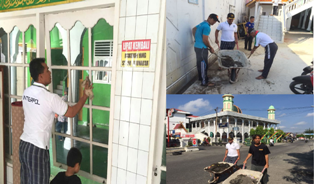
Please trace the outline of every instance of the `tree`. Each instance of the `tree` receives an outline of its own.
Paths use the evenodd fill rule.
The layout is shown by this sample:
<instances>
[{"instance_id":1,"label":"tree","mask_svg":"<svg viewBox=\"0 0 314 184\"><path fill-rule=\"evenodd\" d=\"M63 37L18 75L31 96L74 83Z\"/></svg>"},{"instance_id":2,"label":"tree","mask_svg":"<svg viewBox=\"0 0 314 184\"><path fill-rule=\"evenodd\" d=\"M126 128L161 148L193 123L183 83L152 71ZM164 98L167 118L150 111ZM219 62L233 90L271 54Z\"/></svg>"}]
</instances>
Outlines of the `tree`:
<instances>
[{"instance_id":1,"label":"tree","mask_svg":"<svg viewBox=\"0 0 314 184\"><path fill-rule=\"evenodd\" d=\"M306 133L314 133L314 132L313 128L312 131L309 127L309 129L307 129L303 132Z\"/></svg>"},{"instance_id":2,"label":"tree","mask_svg":"<svg viewBox=\"0 0 314 184\"><path fill-rule=\"evenodd\" d=\"M263 136L266 132L264 130L263 125L262 127L261 125L257 127L255 131L255 134Z\"/></svg>"},{"instance_id":3,"label":"tree","mask_svg":"<svg viewBox=\"0 0 314 184\"><path fill-rule=\"evenodd\" d=\"M274 128L272 128L269 130L270 136L273 135L275 131L274 132Z\"/></svg>"},{"instance_id":4,"label":"tree","mask_svg":"<svg viewBox=\"0 0 314 184\"><path fill-rule=\"evenodd\" d=\"M250 131L250 135L252 136L256 134L255 128L254 130L253 127Z\"/></svg>"}]
</instances>

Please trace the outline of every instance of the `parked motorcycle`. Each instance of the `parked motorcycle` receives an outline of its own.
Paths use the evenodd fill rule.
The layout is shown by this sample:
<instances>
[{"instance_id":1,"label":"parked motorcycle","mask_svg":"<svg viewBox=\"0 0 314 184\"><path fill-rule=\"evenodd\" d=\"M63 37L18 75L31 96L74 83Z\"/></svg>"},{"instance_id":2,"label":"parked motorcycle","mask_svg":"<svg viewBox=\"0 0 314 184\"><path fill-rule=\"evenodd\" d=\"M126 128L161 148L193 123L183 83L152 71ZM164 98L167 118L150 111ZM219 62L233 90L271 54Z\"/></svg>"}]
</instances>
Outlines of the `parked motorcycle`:
<instances>
[{"instance_id":1,"label":"parked motorcycle","mask_svg":"<svg viewBox=\"0 0 314 184\"><path fill-rule=\"evenodd\" d=\"M274 143L270 142L269 145L270 146L274 146Z\"/></svg>"},{"instance_id":2,"label":"parked motorcycle","mask_svg":"<svg viewBox=\"0 0 314 184\"><path fill-rule=\"evenodd\" d=\"M290 86L291 91L296 94L313 94L313 71L311 71L311 75L304 75L298 76L293 78L293 82L291 82L289 88ZM307 72L308 71L304 71L302 74Z\"/></svg>"},{"instance_id":3,"label":"parked motorcycle","mask_svg":"<svg viewBox=\"0 0 314 184\"><path fill-rule=\"evenodd\" d=\"M313 60L312 63L311 61L312 65L308 66L304 68L302 74L300 75L307 75L311 73L313 71Z\"/></svg>"}]
</instances>

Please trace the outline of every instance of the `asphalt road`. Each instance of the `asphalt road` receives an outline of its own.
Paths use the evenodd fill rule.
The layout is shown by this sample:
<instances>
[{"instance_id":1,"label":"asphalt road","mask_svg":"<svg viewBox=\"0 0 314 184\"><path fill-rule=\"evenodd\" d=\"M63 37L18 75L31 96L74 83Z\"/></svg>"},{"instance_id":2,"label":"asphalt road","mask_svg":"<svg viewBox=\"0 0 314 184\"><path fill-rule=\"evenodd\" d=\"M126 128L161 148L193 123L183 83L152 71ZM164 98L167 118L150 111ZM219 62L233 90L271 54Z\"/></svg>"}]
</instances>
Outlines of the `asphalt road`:
<instances>
[{"instance_id":1,"label":"asphalt road","mask_svg":"<svg viewBox=\"0 0 314 184\"><path fill-rule=\"evenodd\" d=\"M275 184L296 183L298 184L313 183L313 141L309 141L308 143L304 143L304 141L296 141L293 143L278 143L273 147L269 147L271 153L269 156L269 167L268 172L269 176L269 180L268 184ZM225 147L221 146L211 146L199 151L183 153L182 155L173 156L172 154L167 154L167 184L207 184L210 175L202 169L216 162L222 161L225 153ZM242 167L244 159L247 157L249 146L242 146L240 150L241 158L237 164ZM222 183L229 175L225 175L220 177L219 183ZM247 169L250 169L251 164L251 160L250 158L247 164Z\"/></svg>"}]
</instances>

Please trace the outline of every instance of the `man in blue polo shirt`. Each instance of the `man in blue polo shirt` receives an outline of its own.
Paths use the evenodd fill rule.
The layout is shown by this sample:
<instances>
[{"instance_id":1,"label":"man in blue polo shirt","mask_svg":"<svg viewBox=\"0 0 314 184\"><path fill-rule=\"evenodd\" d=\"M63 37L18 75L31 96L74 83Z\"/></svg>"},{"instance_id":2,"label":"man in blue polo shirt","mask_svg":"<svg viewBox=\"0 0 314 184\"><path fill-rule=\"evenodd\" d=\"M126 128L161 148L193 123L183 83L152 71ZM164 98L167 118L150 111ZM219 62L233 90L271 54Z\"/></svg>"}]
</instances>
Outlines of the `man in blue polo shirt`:
<instances>
[{"instance_id":1,"label":"man in blue polo shirt","mask_svg":"<svg viewBox=\"0 0 314 184\"><path fill-rule=\"evenodd\" d=\"M247 35L245 37L245 49L249 50L250 52L251 50L253 37L251 37L249 33L254 29L254 16L251 16L250 19L250 21L246 23L245 27L246 29ZM247 46L248 43L248 48Z\"/></svg>"},{"instance_id":2,"label":"man in blue polo shirt","mask_svg":"<svg viewBox=\"0 0 314 184\"><path fill-rule=\"evenodd\" d=\"M214 86L214 84L208 82L207 70L208 68L208 48L212 54L213 52L214 54L214 50L212 47L209 42L209 36L211 29L210 30L210 25L214 25L217 21L220 22L217 15L215 14L210 14L207 20L206 20L195 27L192 30L193 35L195 39L195 42L194 47L197 59L198 78L201 82L202 87L203 86Z\"/></svg>"}]
</instances>

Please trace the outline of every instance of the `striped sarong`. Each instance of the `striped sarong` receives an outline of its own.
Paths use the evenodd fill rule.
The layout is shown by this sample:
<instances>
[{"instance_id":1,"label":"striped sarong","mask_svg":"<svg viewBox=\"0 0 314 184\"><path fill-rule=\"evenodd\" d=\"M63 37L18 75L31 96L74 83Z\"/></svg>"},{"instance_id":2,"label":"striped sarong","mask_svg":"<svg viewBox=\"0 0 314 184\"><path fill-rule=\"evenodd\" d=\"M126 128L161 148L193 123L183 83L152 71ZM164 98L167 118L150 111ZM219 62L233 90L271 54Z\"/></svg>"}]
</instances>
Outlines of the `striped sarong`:
<instances>
[{"instance_id":1,"label":"striped sarong","mask_svg":"<svg viewBox=\"0 0 314 184\"><path fill-rule=\"evenodd\" d=\"M30 143L29 143L22 140L20 141L19 150L19 158L21 165L20 174L20 178L21 184L49 184L50 174L50 163L49 150L42 149L37 147Z\"/></svg>"}]
</instances>

